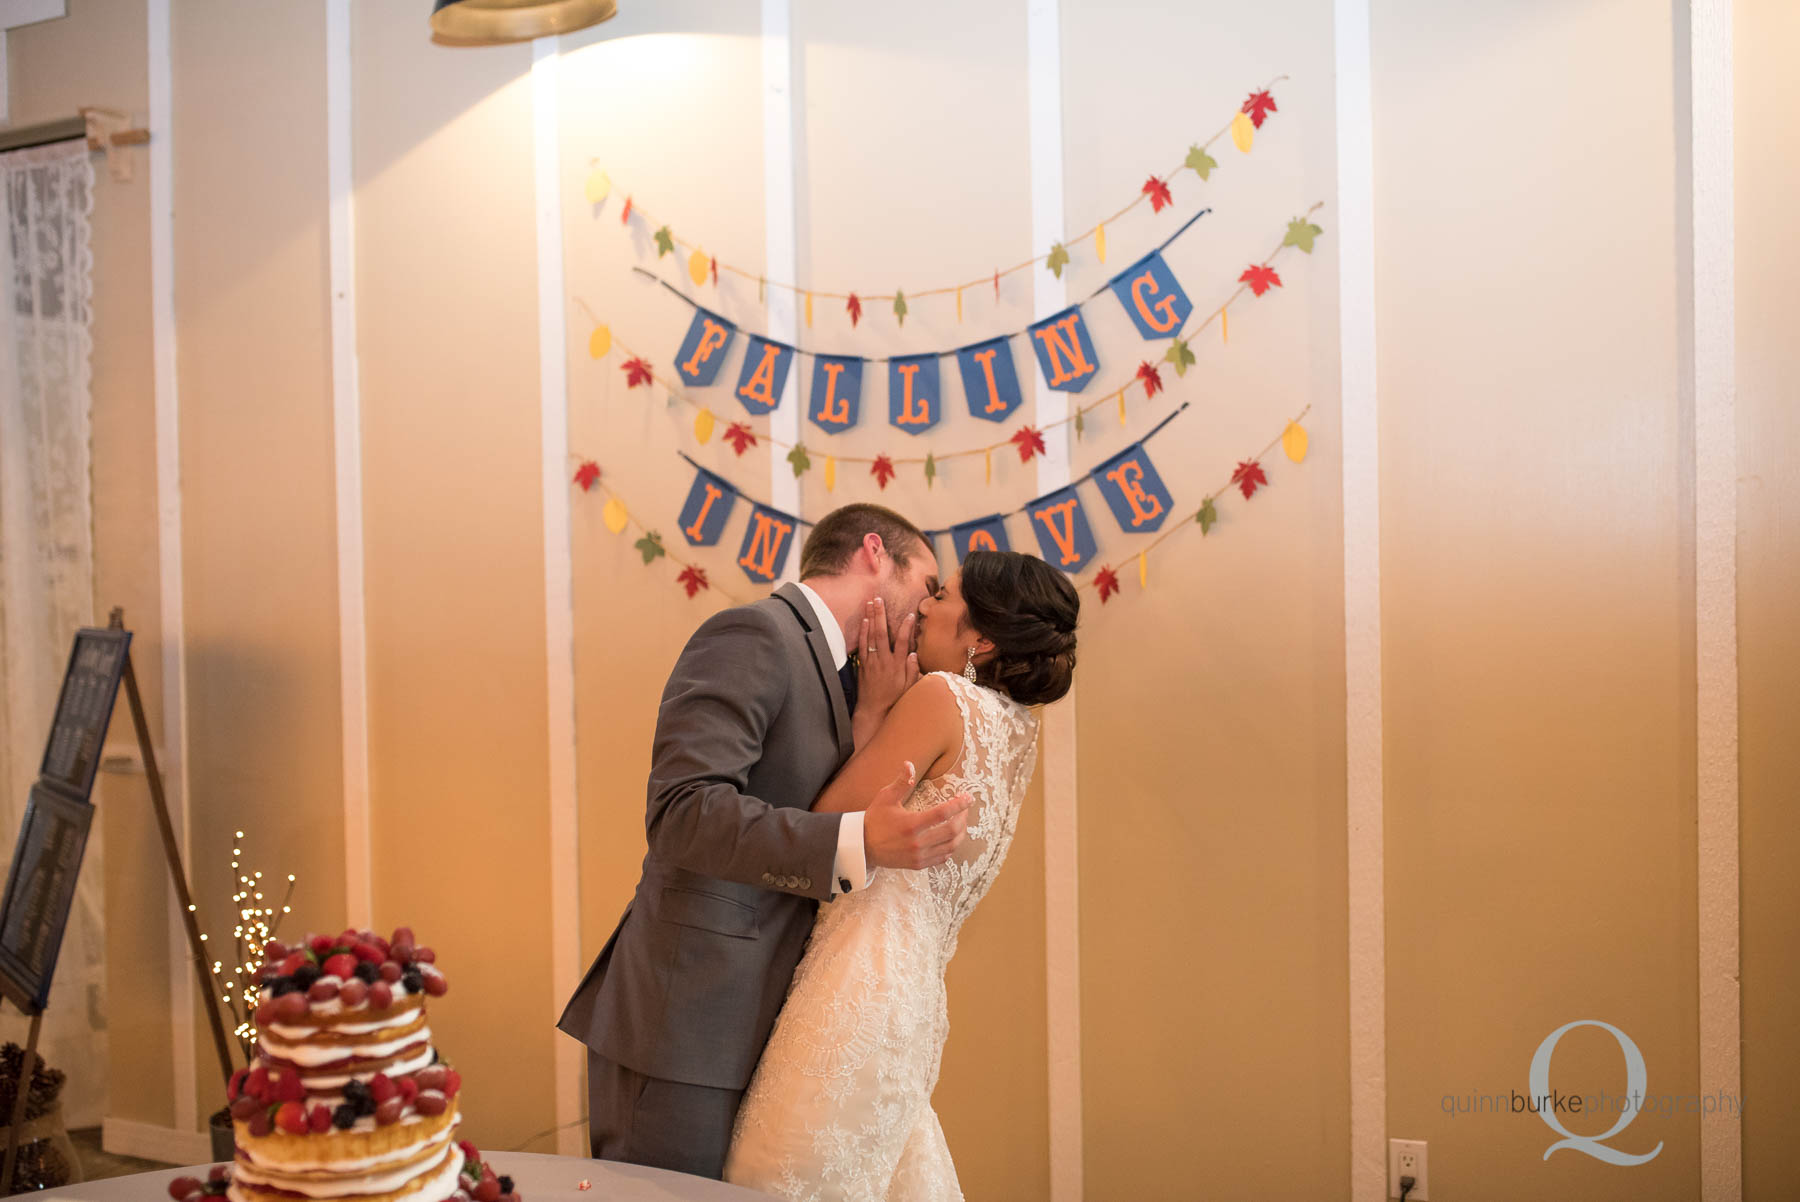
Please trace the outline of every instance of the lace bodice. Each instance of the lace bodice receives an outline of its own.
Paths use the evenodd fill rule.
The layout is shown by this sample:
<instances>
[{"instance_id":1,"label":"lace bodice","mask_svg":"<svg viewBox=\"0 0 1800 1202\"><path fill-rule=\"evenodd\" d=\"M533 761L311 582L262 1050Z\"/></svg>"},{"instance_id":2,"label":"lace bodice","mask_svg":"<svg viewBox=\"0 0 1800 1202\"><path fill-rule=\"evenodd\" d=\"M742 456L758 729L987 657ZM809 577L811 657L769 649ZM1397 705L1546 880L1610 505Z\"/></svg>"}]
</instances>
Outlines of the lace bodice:
<instances>
[{"instance_id":1,"label":"lace bodice","mask_svg":"<svg viewBox=\"0 0 1800 1202\"><path fill-rule=\"evenodd\" d=\"M868 887L823 906L758 1069L740 1108L724 1179L795 1200L921 1201L962 1198L942 1133L929 1104L949 1028L943 978L963 924L993 883L1010 847L1035 759L1038 722L1026 707L952 673L935 673L945 680L962 716L963 748L948 773L919 783L906 807L920 810L965 790L972 799L967 837L947 862L923 871L877 870Z\"/></svg>"}]
</instances>

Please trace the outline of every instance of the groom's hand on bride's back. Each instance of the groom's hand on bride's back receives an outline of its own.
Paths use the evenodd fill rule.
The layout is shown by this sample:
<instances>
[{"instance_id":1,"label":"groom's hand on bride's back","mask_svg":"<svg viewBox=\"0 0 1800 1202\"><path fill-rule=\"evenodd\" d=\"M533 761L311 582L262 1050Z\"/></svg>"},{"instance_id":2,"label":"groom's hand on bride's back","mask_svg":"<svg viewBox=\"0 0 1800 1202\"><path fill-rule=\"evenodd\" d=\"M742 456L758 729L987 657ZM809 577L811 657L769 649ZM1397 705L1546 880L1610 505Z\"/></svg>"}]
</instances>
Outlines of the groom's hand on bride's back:
<instances>
[{"instance_id":1,"label":"groom's hand on bride's back","mask_svg":"<svg viewBox=\"0 0 1800 1202\"><path fill-rule=\"evenodd\" d=\"M964 792L925 810L909 811L902 806L915 785L914 767L909 761L895 779L876 794L865 811L864 826L865 853L870 866L899 869L929 868L946 860L966 836L968 810L973 800Z\"/></svg>"}]
</instances>

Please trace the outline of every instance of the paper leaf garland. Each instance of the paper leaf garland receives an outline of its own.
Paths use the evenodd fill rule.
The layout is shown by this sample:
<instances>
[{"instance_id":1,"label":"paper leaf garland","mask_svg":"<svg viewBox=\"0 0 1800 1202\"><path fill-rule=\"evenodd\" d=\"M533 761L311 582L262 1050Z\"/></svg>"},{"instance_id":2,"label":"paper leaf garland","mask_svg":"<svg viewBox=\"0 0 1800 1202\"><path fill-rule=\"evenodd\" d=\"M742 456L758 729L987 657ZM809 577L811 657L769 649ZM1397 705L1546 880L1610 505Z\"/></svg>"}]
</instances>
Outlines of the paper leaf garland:
<instances>
[{"instance_id":1,"label":"paper leaf garland","mask_svg":"<svg viewBox=\"0 0 1800 1202\"><path fill-rule=\"evenodd\" d=\"M657 230L654 235L654 241L659 258L674 251L674 247L672 235L668 226L664 225Z\"/></svg>"},{"instance_id":2,"label":"paper leaf garland","mask_svg":"<svg viewBox=\"0 0 1800 1202\"><path fill-rule=\"evenodd\" d=\"M1045 444L1040 432L1031 426L1024 426L1013 434L1009 440L1017 447L1022 462L1029 462L1034 456L1044 454Z\"/></svg>"},{"instance_id":3,"label":"paper leaf garland","mask_svg":"<svg viewBox=\"0 0 1800 1202\"><path fill-rule=\"evenodd\" d=\"M649 565L656 559L667 554L663 545L660 534L654 531L649 531L634 543L634 547L642 555L644 564Z\"/></svg>"},{"instance_id":4,"label":"paper leaf garland","mask_svg":"<svg viewBox=\"0 0 1800 1202\"><path fill-rule=\"evenodd\" d=\"M1196 520L1201 526L1203 537L1216 522L1218 518L1212 499L1207 498L1196 515Z\"/></svg>"},{"instance_id":5,"label":"paper leaf garland","mask_svg":"<svg viewBox=\"0 0 1800 1202\"><path fill-rule=\"evenodd\" d=\"M702 408L696 416L694 424L694 433L697 443L704 445L708 442L715 429L716 419L713 413L708 409Z\"/></svg>"},{"instance_id":6,"label":"paper leaf garland","mask_svg":"<svg viewBox=\"0 0 1800 1202\"><path fill-rule=\"evenodd\" d=\"M1279 276L1272 268L1262 265L1251 265L1239 278L1239 282L1248 285L1255 296L1260 297L1271 287L1281 286L1282 282Z\"/></svg>"},{"instance_id":7,"label":"paper leaf garland","mask_svg":"<svg viewBox=\"0 0 1800 1202\"><path fill-rule=\"evenodd\" d=\"M691 599L700 591L709 587L705 572L699 567L690 565L684 568L677 578L677 582L684 587L687 596Z\"/></svg>"},{"instance_id":8,"label":"paper leaf garland","mask_svg":"<svg viewBox=\"0 0 1800 1202\"><path fill-rule=\"evenodd\" d=\"M803 445L796 445L788 454L786 458L793 470L796 477L800 476L810 469L811 465L810 457Z\"/></svg>"},{"instance_id":9,"label":"paper leaf garland","mask_svg":"<svg viewBox=\"0 0 1800 1202\"><path fill-rule=\"evenodd\" d=\"M585 185L585 194L587 201L591 204L597 204L605 200L610 191L611 183L609 178L603 170L594 170L587 178Z\"/></svg>"},{"instance_id":10,"label":"paper leaf garland","mask_svg":"<svg viewBox=\"0 0 1800 1202\"><path fill-rule=\"evenodd\" d=\"M1251 94L1244 103L1241 112L1247 115L1255 128L1260 129L1268 113L1277 111L1276 103L1270 93L1265 89Z\"/></svg>"},{"instance_id":11,"label":"paper leaf garland","mask_svg":"<svg viewBox=\"0 0 1800 1202\"><path fill-rule=\"evenodd\" d=\"M1308 254L1313 252L1315 238L1323 232L1320 226L1310 224L1303 216L1291 219L1282 246L1293 246Z\"/></svg>"},{"instance_id":12,"label":"paper leaf garland","mask_svg":"<svg viewBox=\"0 0 1800 1202\"><path fill-rule=\"evenodd\" d=\"M708 274L708 258L702 251L696 250L690 256L688 264L689 276L697 287L705 284Z\"/></svg>"},{"instance_id":13,"label":"paper leaf garland","mask_svg":"<svg viewBox=\"0 0 1800 1202\"><path fill-rule=\"evenodd\" d=\"M855 293L851 293L847 298L846 310L854 327L859 323L862 312L861 302Z\"/></svg>"},{"instance_id":14,"label":"paper leaf garland","mask_svg":"<svg viewBox=\"0 0 1800 1202\"><path fill-rule=\"evenodd\" d=\"M1119 591L1119 584L1116 573L1108 566L1104 566L1095 574L1094 582L1100 601L1104 604L1111 596Z\"/></svg>"},{"instance_id":15,"label":"paper leaf garland","mask_svg":"<svg viewBox=\"0 0 1800 1202\"><path fill-rule=\"evenodd\" d=\"M1172 203L1172 195L1166 183L1152 175L1142 187L1141 191L1150 198L1153 213L1158 213L1165 207Z\"/></svg>"},{"instance_id":16,"label":"paper leaf garland","mask_svg":"<svg viewBox=\"0 0 1800 1202\"><path fill-rule=\"evenodd\" d=\"M1234 144L1239 151L1248 153L1252 147L1254 135L1254 127L1249 116L1241 112L1234 116L1231 125L1231 136Z\"/></svg>"},{"instance_id":17,"label":"paper leaf garland","mask_svg":"<svg viewBox=\"0 0 1800 1202\"><path fill-rule=\"evenodd\" d=\"M602 520L610 532L616 534L621 533L629 522L629 514L625 506L616 498L609 498L602 512Z\"/></svg>"},{"instance_id":18,"label":"paper leaf garland","mask_svg":"<svg viewBox=\"0 0 1800 1202\"><path fill-rule=\"evenodd\" d=\"M727 429L724 435L725 440L732 445L734 451L738 456L742 456L747 448L758 444L756 435L746 423L738 422L733 422Z\"/></svg>"},{"instance_id":19,"label":"paper leaf garland","mask_svg":"<svg viewBox=\"0 0 1800 1202\"><path fill-rule=\"evenodd\" d=\"M1296 422L1290 421L1285 428L1281 439L1284 452L1292 462L1298 463L1304 460L1308 447L1308 435L1305 429Z\"/></svg>"},{"instance_id":20,"label":"paper leaf garland","mask_svg":"<svg viewBox=\"0 0 1800 1202\"><path fill-rule=\"evenodd\" d=\"M1052 247L1046 259L1046 266L1059 280L1063 269L1070 261L1069 253L1061 242L1056 242ZM998 278L996 274L996 295L998 291Z\"/></svg>"},{"instance_id":21,"label":"paper leaf garland","mask_svg":"<svg viewBox=\"0 0 1800 1202\"><path fill-rule=\"evenodd\" d=\"M1163 387L1160 375L1156 368L1146 360L1140 364L1135 377L1143 383L1147 399L1153 397Z\"/></svg>"},{"instance_id":22,"label":"paper leaf garland","mask_svg":"<svg viewBox=\"0 0 1800 1202\"><path fill-rule=\"evenodd\" d=\"M891 460L885 455L878 455L871 467L871 473L876 479L880 488L884 490L890 480L894 477L896 470Z\"/></svg>"},{"instance_id":23,"label":"paper leaf garland","mask_svg":"<svg viewBox=\"0 0 1800 1202\"><path fill-rule=\"evenodd\" d=\"M596 326L590 335L588 346L590 357L597 360L603 358L610 351L612 343L612 336L609 326L602 324Z\"/></svg>"},{"instance_id":24,"label":"paper leaf garland","mask_svg":"<svg viewBox=\"0 0 1800 1202\"><path fill-rule=\"evenodd\" d=\"M632 388L650 384L653 380L653 372L650 364L641 357L632 357L621 365L621 370L625 373L627 380L627 386Z\"/></svg>"},{"instance_id":25,"label":"paper leaf garland","mask_svg":"<svg viewBox=\"0 0 1800 1202\"><path fill-rule=\"evenodd\" d=\"M1185 370L1196 362L1196 357L1185 339L1175 339L1165 354L1165 361L1172 364L1178 377L1184 376Z\"/></svg>"},{"instance_id":26,"label":"paper leaf garland","mask_svg":"<svg viewBox=\"0 0 1800 1202\"><path fill-rule=\"evenodd\" d=\"M574 476L574 483L581 487L584 491L591 491L598 482L600 475L600 469L597 463L590 460L581 464Z\"/></svg>"},{"instance_id":27,"label":"paper leaf garland","mask_svg":"<svg viewBox=\"0 0 1800 1202\"><path fill-rule=\"evenodd\" d=\"M1243 496L1247 499L1251 498L1258 485L1267 485L1266 477L1256 460L1239 462L1231 478L1231 483L1238 485Z\"/></svg>"},{"instance_id":28,"label":"paper leaf garland","mask_svg":"<svg viewBox=\"0 0 1800 1202\"><path fill-rule=\"evenodd\" d=\"M1184 165L1195 172L1203 181L1209 178L1211 170L1217 166L1216 160L1212 158L1205 149L1198 145L1192 145L1184 161Z\"/></svg>"},{"instance_id":29,"label":"paper leaf garland","mask_svg":"<svg viewBox=\"0 0 1800 1202\"><path fill-rule=\"evenodd\" d=\"M898 322L902 327L908 311L907 304L903 293L900 289L896 289L893 307Z\"/></svg>"}]
</instances>

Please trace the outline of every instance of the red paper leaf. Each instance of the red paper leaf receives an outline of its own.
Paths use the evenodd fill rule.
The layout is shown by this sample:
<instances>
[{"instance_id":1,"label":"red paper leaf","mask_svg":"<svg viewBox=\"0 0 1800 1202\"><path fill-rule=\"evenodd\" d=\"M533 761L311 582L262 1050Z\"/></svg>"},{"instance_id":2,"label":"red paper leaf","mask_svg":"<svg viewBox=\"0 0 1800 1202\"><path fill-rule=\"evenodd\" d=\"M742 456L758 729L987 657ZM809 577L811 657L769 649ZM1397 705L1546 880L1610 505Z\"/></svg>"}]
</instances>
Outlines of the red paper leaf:
<instances>
[{"instance_id":1,"label":"red paper leaf","mask_svg":"<svg viewBox=\"0 0 1800 1202\"><path fill-rule=\"evenodd\" d=\"M725 440L731 444L736 454L741 456L747 448L757 444L757 439L753 431L747 424L740 422L733 422L728 428L724 435Z\"/></svg>"},{"instance_id":2,"label":"red paper leaf","mask_svg":"<svg viewBox=\"0 0 1800 1202\"><path fill-rule=\"evenodd\" d=\"M1153 211L1158 212L1172 202L1171 192L1166 183L1152 175L1143 186L1141 191L1150 197Z\"/></svg>"},{"instance_id":3,"label":"red paper leaf","mask_svg":"<svg viewBox=\"0 0 1800 1202\"><path fill-rule=\"evenodd\" d=\"M994 289L996 300L998 300L1000 295L1000 272L996 268L993 279Z\"/></svg>"},{"instance_id":4,"label":"red paper leaf","mask_svg":"<svg viewBox=\"0 0 1800 1202\"><path fill-rule=\"evenodd\" d=\"M848 298L846 308L854 328L858 323L862 313L862 306L858 297L853 292Z\"/></svg>"},{"instance_id":5,"label":"red paper leaf","mask_svg":"<svg viewBox=\"0 0 1800 1202\"><path fill-rule=\"evenodd\" d=\"M1272 286L1281 286L1282 282L1277 273L1271 268L1261 265L1251 265L1240 277L1239 282L1247 284L1255 296L1260 297Z\"/></svg>"},{"instance_id":6,"label":"red paper leaf","mask_svg":"<svg viewBox=\"0 0 1800 1202\"><path fill-rule=\"evenodd\" d=\"M597 463L590 460L582 463L574 477L574 482L585 491L591 491L598 481L601 471Z\"/></svg>"},{"instance_id":7,"label":"red paper leaf","mask_svg":"<svg viewBox=\"0 0 1800 1202\"><path fill-rule=\"evenodd\" d=\"M1146 361L1140 364L1135 377L1144 384L1145 392L1147 398L1153 397L1163 386L1159 372L1150 362Z\"/></svg>"},{"instance_id":8,"label":"red paper leaf","mask_svg":"<svg viewBox=\"0 0 1800 1202\"><path fill-rule=\"evenodd\" d=\"M1251 93L1244 103L1241 111L1249 115L1254 127L1260 129L1268 113L1278 111L1275 101L1267 90Z\"/></svg>"},{"instance_id":9,"label":"red paper leaf","mask_svg":"<svg viewBox=\"0 0 1800 1202\"><path fill-rule=\"evenodd\" d=\"M621 224L628 224L632 210L632 200L629 194L623 208L621 214Z\"/></svg>"},{"instance_id":10,"label":"red paper leaf","mask_svg":"<svg viewBox=\"0 0 1800 1202\"><path fill-rule=\"evenodd\" d=\"M896 474L896 470L891 460L885 455L878 455L871 468L871 473L877 480L880 487L884 489L889 481Z\"/></svg>"},{"instance_id":11,"label":"red paper leaf","mask_svg":"<svg viewBox=\"0 0 1800 1202\"><path fill-rule=\"evenodd\" d=\"M640 357L633 357L621 365L621 369L626 373L628 387L635 387L651 383L654 377L651 365L645 360Z\"/></svg>"},{"instance_id":12,"label":"red paper leaf","mask_svg":"<svg viewBox=\"0 0 1800 1202\"><path fill-rule=\"evenodd\" d=\"M1030 426L1024 426L1013 434L1009 440L1017 447L1022 462L1029 462L1035 455L1045 453L1045 443L1039 431Z\"/></svg>"},{"instance_id":13,"label":"red paper leaf","mask_svg":"<svg viewBox=\"0 0 1800 1202\"><path fill-rule=\"evenodd\" d=\"M1243 496L1248 499L1252 496L1258 485L1266 485L1268 480L1256 460L1239 462L1230 482L1238 485Z\"/></svg>"},{"instance_id":14,"label":"red paper leaf","mask_svg":"<svg viewBox=\"0 0 1800 1202\"><path fill-rule=\"evenodd\" d=\"M709 587L707 579L703 569L689 565L677 576L677 582L685 588L688 597L692 598L701 590Z\"/></svg>"},{"instance_id":15,"label":"red paper leaf","mask_svg":"<svg viewBox=\"0 0 1800 1202\"><path fill-rule=\"evenodd\" d=\"M1095 574L1094 581L1100 600L1104 604L1111 595L1119 591L1119 583L1116 573L1108 566L1104 566Z\"/></svg>"},{"instance_id":16,"label":"red paper leaf","mask_svg":"<svg viewBox=\"0 0 1800 1202\"><path fill-rule=\"evenodd\" d=\"M710 264L711 282L715 288L718 284L718 263L716 257L710 258Z\"/></svg>"}]
</instances>

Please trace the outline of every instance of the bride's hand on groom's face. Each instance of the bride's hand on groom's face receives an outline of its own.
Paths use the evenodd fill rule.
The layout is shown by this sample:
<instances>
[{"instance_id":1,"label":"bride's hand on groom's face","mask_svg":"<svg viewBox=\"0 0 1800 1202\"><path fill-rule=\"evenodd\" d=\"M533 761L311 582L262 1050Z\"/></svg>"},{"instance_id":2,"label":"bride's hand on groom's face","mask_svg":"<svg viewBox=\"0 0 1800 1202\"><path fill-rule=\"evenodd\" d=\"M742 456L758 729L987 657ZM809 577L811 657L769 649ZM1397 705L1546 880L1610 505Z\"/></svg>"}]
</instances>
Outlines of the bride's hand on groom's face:
<instances>
[{"instance_id":1,"label":"bride's hand on groom's face","mask_svg":"<svg viewBox=\"0 0 1800 1202\"><path fill-rule=\"evenodd\" d=\"M858 650L857 705L858 718L877 718L883 717L920 676L917 656L911 650L917 615L909 614L904 618L894 639L890 641L888 619L883 601L876 599L865 604Z\"/></svg>"},{"instance_id":2,"label":"bride's hand on groom's face","mask_svg":"<svg viewBox=\"0 0 1800 1202\"><path fill-rule=\"evenodd\" d=\"M865 852L868 862L875 867L902 869L928 868L946 861L966 836L968 810L973 800L965 792L923 811L908 811L902 806L915 784L915 767L907 761L896 779L877 793L866 810L864 824Z\"/></svg>"}]
</instances>

